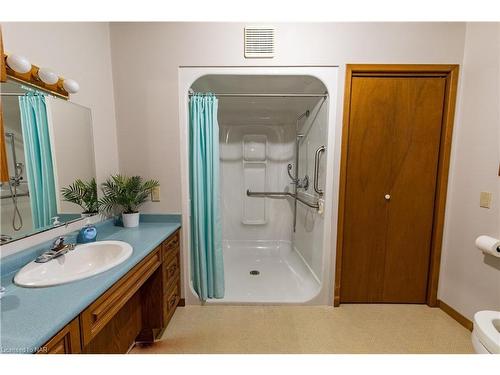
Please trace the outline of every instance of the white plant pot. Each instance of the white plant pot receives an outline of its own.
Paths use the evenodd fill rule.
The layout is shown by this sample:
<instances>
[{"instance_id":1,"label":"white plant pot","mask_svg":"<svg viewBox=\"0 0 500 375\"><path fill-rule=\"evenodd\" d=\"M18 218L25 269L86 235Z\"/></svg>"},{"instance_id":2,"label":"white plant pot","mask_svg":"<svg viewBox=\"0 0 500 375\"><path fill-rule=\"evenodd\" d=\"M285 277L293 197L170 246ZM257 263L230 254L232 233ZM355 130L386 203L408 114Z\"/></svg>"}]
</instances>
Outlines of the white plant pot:
<instances>
[{"instance_id":1,"label":"white plant pot","mask_svg":"<svg viewBox=\"0 0 500 375\"><path fill-rule=\"evenodd\" d=\"M139 213L135 213L129 214L122 213L123 226L129 228L133 227L137 227L139 224L139 219L140 215Z\"/></svg>"}]
</instances>

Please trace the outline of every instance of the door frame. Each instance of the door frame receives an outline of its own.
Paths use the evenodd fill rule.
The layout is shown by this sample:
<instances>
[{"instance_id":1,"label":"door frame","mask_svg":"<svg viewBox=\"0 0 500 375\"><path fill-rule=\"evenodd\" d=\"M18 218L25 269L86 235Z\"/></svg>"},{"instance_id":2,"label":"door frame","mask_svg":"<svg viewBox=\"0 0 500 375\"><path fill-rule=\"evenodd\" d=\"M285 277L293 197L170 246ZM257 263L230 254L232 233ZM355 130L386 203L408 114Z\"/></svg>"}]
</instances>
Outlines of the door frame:
<instances>
[{"instance_id":1,"label":"door frame","mask_svg":"<svg viewBox=\"0 0 500 375\"><path fill-rule=\"evenodd\" d=\"M451 150L452 137L458 81L459 65L455 64L346 64L346 71L343 113L339 190L336 256L334 290L334 306L340 306L343 241L347 172L347 161L350 115L352 78L361 76L368 77L442 77L446 79L444 111L441 127L441 136L439 152L437 179L431 242L430 260L427 285L427 291L426 304L432 307L438 306L437 294L440 265L447 190Z\"/></svg>"}]
</instances>

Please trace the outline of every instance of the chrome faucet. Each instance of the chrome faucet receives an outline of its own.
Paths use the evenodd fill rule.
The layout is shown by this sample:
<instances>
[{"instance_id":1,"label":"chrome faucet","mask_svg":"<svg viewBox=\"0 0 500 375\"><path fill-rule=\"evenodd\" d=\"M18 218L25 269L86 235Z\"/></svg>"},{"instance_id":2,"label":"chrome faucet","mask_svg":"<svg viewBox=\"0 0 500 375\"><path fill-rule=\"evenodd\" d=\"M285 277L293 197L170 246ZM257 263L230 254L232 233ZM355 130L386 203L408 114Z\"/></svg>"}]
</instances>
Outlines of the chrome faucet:
<instances>
[{"instance_id":1,"label":"chrome faucet","mask_svg":"<svg viewBox=\"0 0 500 375\"><path fill-rule=\"evenodd\" d=\"M67 253L67 252L75 249L76 245L75 243L66 244L64 243L65 239L64 237L60 236L53 243L50 250L45 252L36 258L35 261L37 263L45 263Z\"/></svg>"}]
</instances>

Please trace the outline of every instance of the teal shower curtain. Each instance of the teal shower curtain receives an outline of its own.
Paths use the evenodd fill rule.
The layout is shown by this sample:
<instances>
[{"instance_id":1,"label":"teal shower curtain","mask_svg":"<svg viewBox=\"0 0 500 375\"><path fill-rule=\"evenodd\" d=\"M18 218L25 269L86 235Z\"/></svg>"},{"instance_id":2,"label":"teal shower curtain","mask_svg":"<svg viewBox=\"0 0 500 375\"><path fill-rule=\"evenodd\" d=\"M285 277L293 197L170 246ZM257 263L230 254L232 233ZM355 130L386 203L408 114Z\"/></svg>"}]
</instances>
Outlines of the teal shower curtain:
<instances>
[{"instance_id":1,"label":"teal shower curtain","mask_svg":"<svg viewBox=\"0 0 500 375\"><path fill-rule=\"evenodd\" d=\"M27 95L19 97L19 103L25 152L26 168L32 213L33 225L34 229L42 228L50 225L52 217L56 216L57 210L55 186L52 156L49 134L47 111L45 97L40 95Z\"/></svg>"},{"instance_id":2,"label":"teal shower curtain","mask_svg":"<svg viewBox=\"0 0 500 375\"><path fill-rule=\"evenodd\" d=\"M213 94L196 94L191 97L189 103L189 141L191 217L191 270L193 286L199 297L203 301L209 298L224 298L224 275L222 245L222 230L220 208L219 185L219 131L217 119L218 100Z\"/></svg>"}]
</instances>

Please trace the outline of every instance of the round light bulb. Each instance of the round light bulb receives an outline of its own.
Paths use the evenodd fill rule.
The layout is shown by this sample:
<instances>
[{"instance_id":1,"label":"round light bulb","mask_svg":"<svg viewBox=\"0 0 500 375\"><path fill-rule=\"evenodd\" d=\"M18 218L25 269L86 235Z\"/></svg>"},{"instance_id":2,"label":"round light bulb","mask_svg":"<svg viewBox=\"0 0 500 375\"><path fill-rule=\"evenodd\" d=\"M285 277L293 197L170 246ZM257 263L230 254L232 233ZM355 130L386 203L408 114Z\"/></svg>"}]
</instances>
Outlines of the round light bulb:
<instances>
[{"instance_id":1,"label":"round light bulb","mask_svg":"<svg viewBox=\"0 0 500 375\"><path fill-rule=\"evenodd\" d=\"M80 88L79 83L71 79L64 79L63 82L63 87L68 93L73 94L78 92Z\"/></svg>"},{"instance_id":2,"label":"round light bulb","mask_svg":"<svg viewBox=\"0 0 500 375\"><path fill-rule=\"evenodd\" d=\"M40 68L38 72L38 76L40 80L49 85L52 85L58 82L59 78L58 77L54 72L49 69L45 68Z\"/></svg>"},{"instance_id":3,"label":"round light bulb","mask_svg":"<svg viewBox=\"0 0 500 375\"><path fill-rule=\"evenodd\" d=\"M16 72L22 74L27 73L31 71L31 64L28 59L22 56L13 54L9 54L11 55L8 55L6 61L9 67Z\"/></svg>"}]
</instances>

